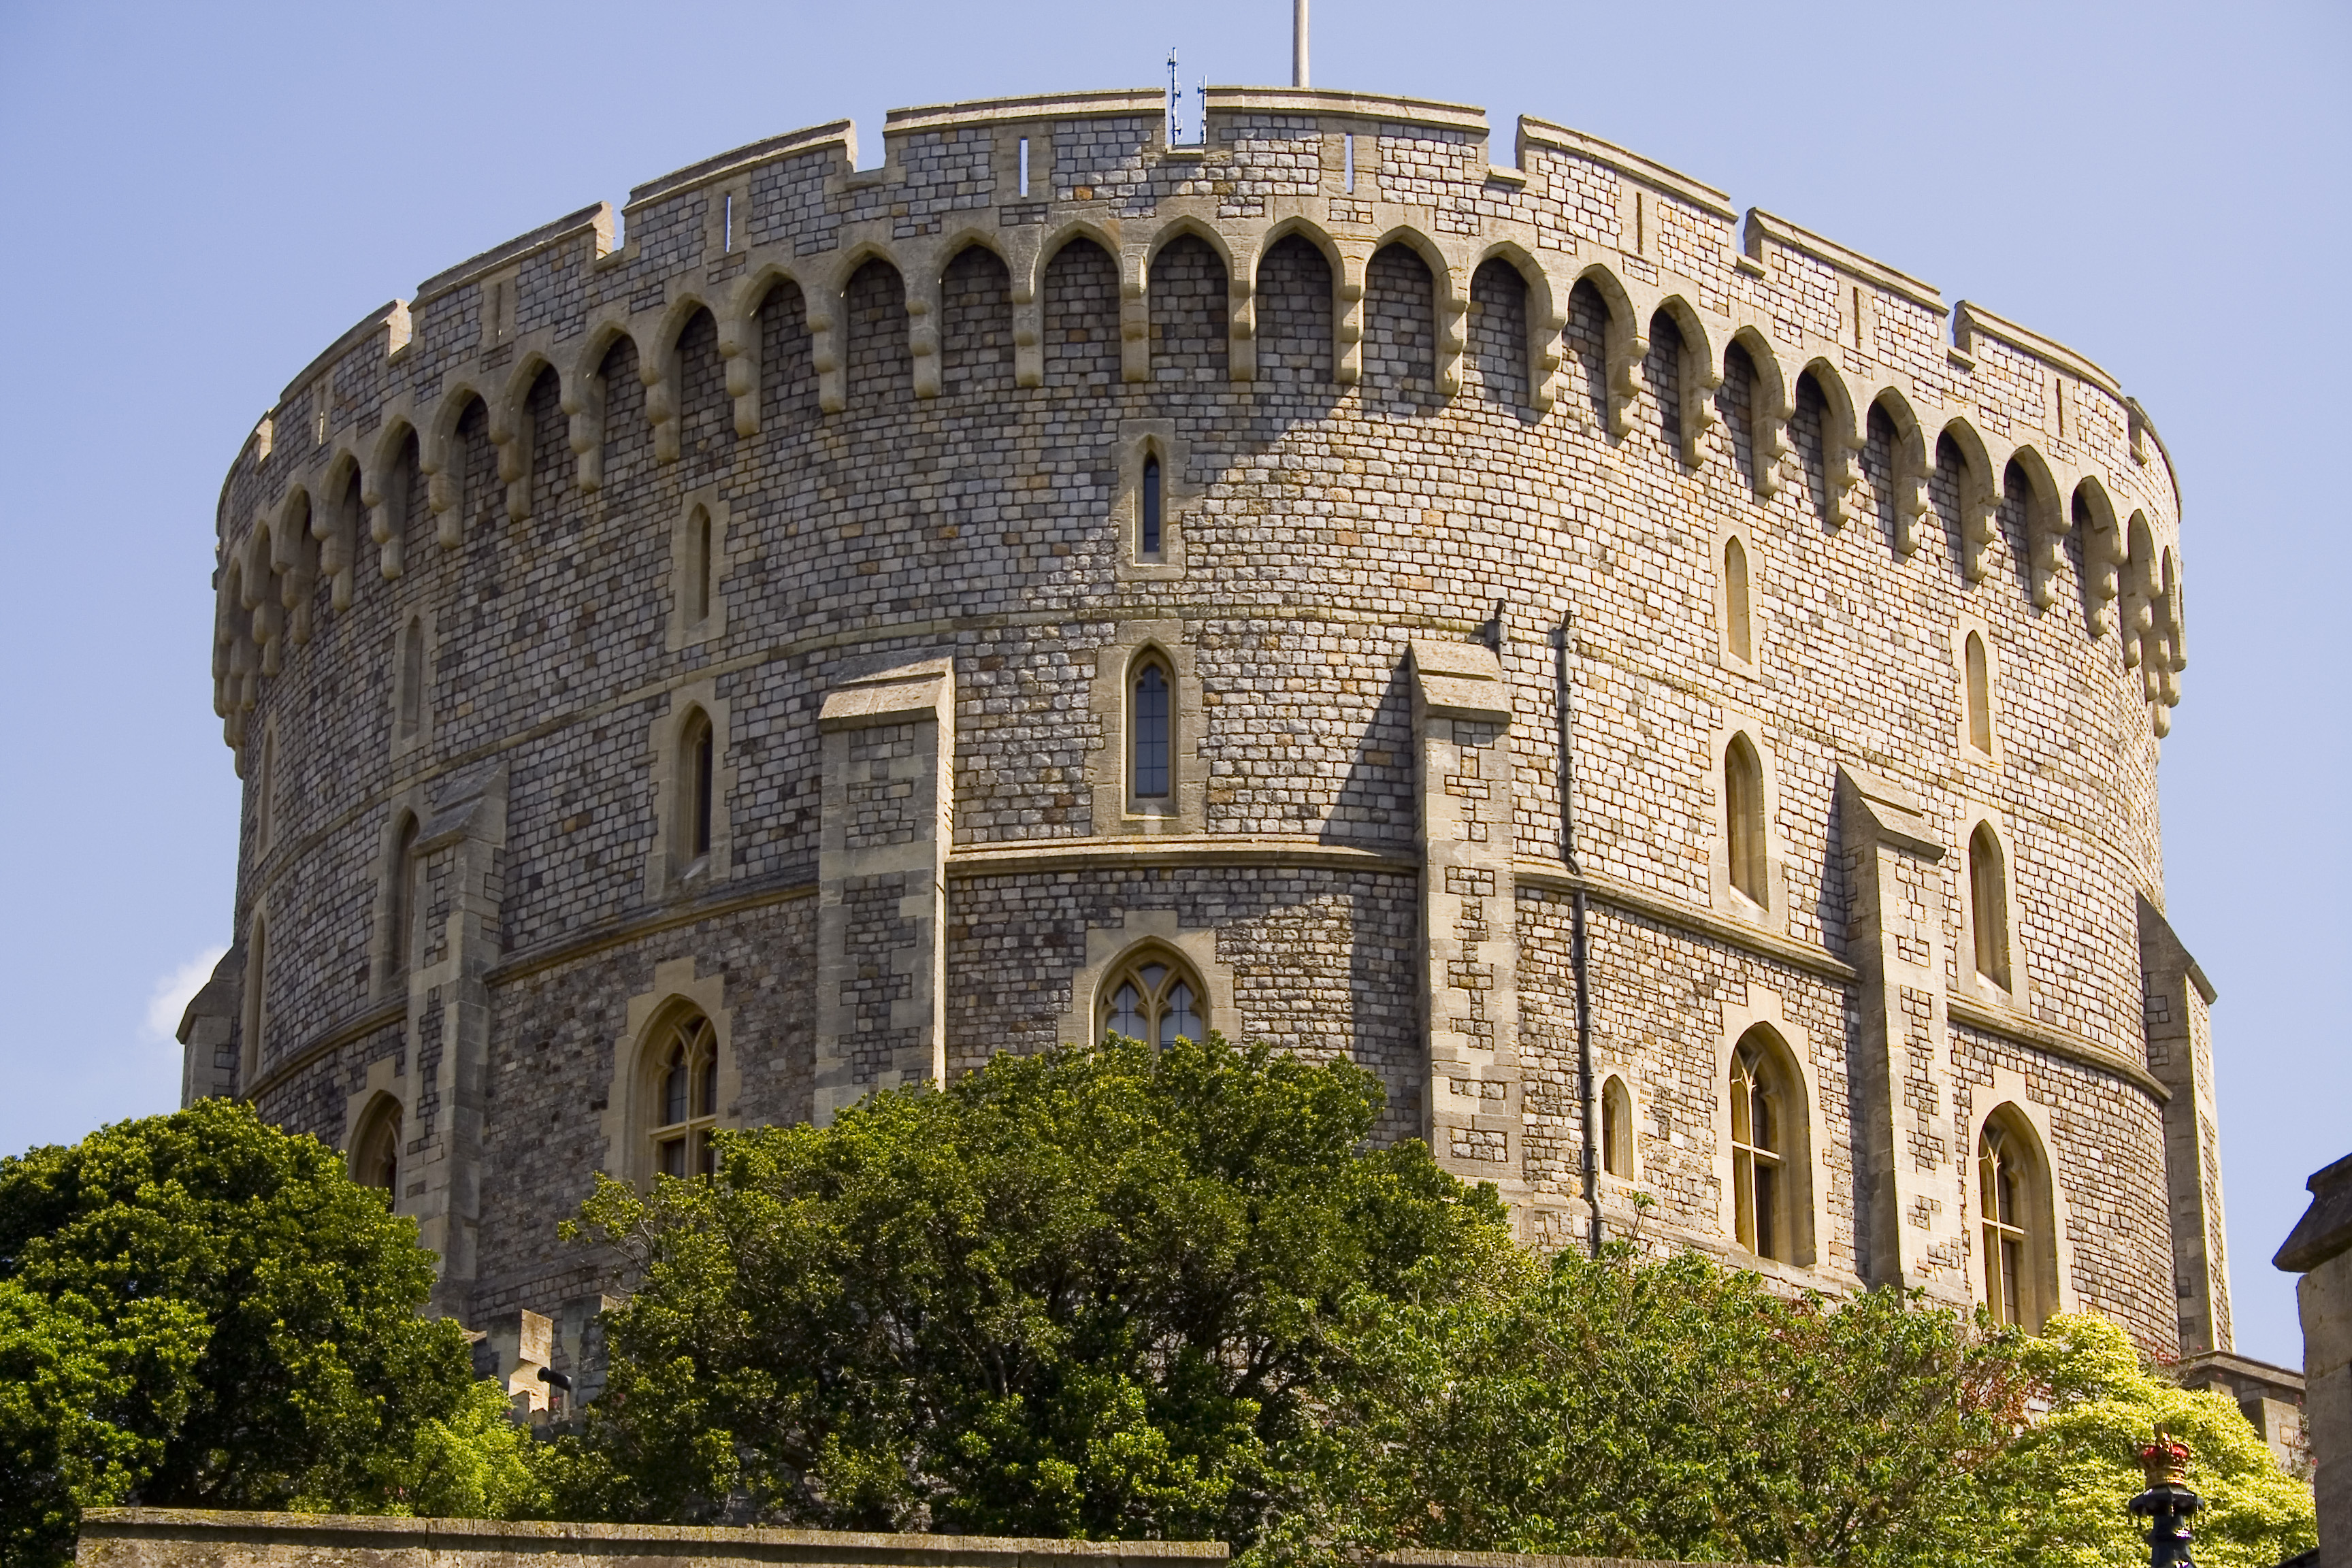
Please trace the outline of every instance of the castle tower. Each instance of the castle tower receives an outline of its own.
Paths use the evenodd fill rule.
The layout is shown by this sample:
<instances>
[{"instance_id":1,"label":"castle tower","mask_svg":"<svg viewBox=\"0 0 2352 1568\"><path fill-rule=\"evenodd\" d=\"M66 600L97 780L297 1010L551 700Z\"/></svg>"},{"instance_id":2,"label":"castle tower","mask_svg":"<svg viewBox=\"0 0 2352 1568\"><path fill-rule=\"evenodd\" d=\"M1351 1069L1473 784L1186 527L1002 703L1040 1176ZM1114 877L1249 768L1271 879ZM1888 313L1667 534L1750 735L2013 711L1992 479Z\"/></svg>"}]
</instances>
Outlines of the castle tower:
<instances>
[{"instance_id":1,"label":"castle tower","mask_svg":"<svg viewBox=\"0 0 2352 1568\"><path fill-rule=\"evenodd\" d=\"M442 1255L444 1310L582 1321L591 1261L554 1236L600 1171L641 1183L701 1169L715 1130L833 1116L865 1094L1112 1029L1155 1038L1211 1029L1364 1064L1388 1086L1383 1136L1425 1138L1446 1168L1498 1184L1531 1243L1585 1235L1587 1159L1603 1225L1685 1246L1830 1292L1897 1281L2029 1321L2068 1305L2107 1311L2159 1351L2229 1344L2205 981L2165 924L2156 764L2184 664L2178 484L2150 421L2100 368L2056 342L1628 152L1533 119L1498 165L1476 110L1339 91L1213 89L1202 145L1171 146L1151 89L894 111L881 169L858 171L845 122L723 153L565 217L456 267L360 322L295 377L234 463L219 512L215 698L247 792L233 952L186 1022L188 1096L233 1092L348 1151ZM1590 1039L1578 1038L1570 906L1589 901Z\"/></svg>"}]
</instances>

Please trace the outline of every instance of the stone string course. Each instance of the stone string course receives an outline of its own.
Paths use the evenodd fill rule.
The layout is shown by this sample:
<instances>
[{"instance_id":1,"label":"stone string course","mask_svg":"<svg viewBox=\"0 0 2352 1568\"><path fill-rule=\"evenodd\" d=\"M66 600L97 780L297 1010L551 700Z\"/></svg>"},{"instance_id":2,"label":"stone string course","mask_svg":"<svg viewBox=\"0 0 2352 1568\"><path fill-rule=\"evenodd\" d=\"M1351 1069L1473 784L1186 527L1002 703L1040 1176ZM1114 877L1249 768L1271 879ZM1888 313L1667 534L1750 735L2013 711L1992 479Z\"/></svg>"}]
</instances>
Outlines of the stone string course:
<instances>
[{"instance_id":1,"label":"stone string course","mask_svg":"<svg viewBox=\"0 0 2352 1568\"><path fill-rule=\"evenodd\" d=\"M1452 1169L1500 1183L1534 1241L1580 1237L1585 1215L1559 736L1564 621L1578 862L1591 880L1593 1048L1633 1094L1637 1178L1601 1184L1605 1217L1660 1246L1696 1246L1832 1291L1900 1279L1956 1300L1976 1289L1974 1145L1997 1077L2039 1117L2066 1263L2050 1302L2099 1308L2163 1352L2228 1347L2206 984L2164 926L2157 757L2184 665L2178 486L2147 416L2080 355L1628 153L1533 120L1497 170L1477 110L1334 92L1213 91L1203 149L1167 149L1152 93L1012 100L894 112L882 170L858 173L845 124L730 153L473 259L366 321L299 375L236 459L218 515L216 703L246 785L233 952L188 1018L188 1094L250 1094L271 1118L343 1145L373 1095L398 1104L406 1142L400 1202L444 1254L443 1309L477 1319L572 1299L600 1284L553 1233L602 1171L635 1170L637 1053L663 1008L706 986L730 1054L723 1126L803 1120L924 1058L952 1073L1066 1037L1121 943L1196 938L1223 1032L1370 1067L1389 1087L1382 1137L1427 1137ZM1725 1093L1735 1028L1760 1018L1803 1057L1811 1156L1809 1258L1748 1260L1730 1237ZM1147 636L1182 651L1177 815L1114 814L1126 716L1101 706ZM1737 731L1766 769L1771 882L1760 910L1726 885L1721 755ZM1976 977L1965 918L1968 834L1993 823L2010 878L2017 983L2000 995ZM722 783L709 865L677 856L680 717L711 714ZM940 707L866 721L829 751L820 710L919 660L946 661ZM1174 554L1138 559L1130 487L1148 444L1167 464ZM1964 744L1963 616L1995 653L1996 752ZM1725 654L1721 541L1747 550L1755 658ZM711 626L686 624L686 518L715 516ZM394 896L401 824L420 835L412 889ZM1465 763L1433 796L1419 782L1439 753ZM1466 1043L1433 1067L1432 1016Z\"/></svg>"}]
</instances>

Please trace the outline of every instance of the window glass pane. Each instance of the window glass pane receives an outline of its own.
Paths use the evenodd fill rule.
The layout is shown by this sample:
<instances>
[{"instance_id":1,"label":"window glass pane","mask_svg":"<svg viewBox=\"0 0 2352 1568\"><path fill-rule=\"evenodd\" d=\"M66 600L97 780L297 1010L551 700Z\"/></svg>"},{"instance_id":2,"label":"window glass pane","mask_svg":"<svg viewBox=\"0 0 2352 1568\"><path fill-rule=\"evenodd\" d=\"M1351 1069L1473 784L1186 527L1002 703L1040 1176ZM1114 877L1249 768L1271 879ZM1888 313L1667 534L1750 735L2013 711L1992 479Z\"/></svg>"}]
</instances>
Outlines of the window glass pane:
<instances>
[{"instance_id":1,"label":"window glass pane","mask_svg":"<svg viewBox=\"0 0 2352 1568\"><path fill-rule=\"evenodd\" d=\"M1170 792L1170 716L1168 681L1162 670L1156 665L1147 667L1136 680L1134 696L1133 757L1134 793L1140 798L1165 797Z\"/></svg>"},{"instance_id":2,"label":"window glass pane","mask_svg":"<svg viewBox=\"0 0 2352 1568\"><path fill-rule=\"evenodd\" d=\"M1756 1240L1752 1249L1759 1257L1777 1258L1780 1256L1778 1247L1778 1226L1779 1177L1777 1170L1759 1163L1755 1172L1755 1223Z\"/></svg>"},{"instance_id":3,"label":"window glass pane","mask_svg":"<svg viewBox=\"0 0 2352 1568\"><path fill-rule=\"evenodd\" d=\"M1132 983L1122 984L1114 997L1107 1032L1130 1037L1140 1038L1149 1037L1142 1005L1142 998Z\"/></svg>"},{"instance_id":4,"label":"window glass pane","mask_svg":"<svg viewBox=\"0 0 2352 1568\"><path fill-rule=\"evenodd\" d=\"M1147 963L1138 973L1147 994L1157 994L1169 971L1165 965L1155 963Z\"/></svg>"},{"instance_id":5,"label":"window glass pane","mask_svg":"<svg viewBox=\"0 0 2352 1568\"><path fill-rule=\"evenodd\" d=\"M672 1063L664 1077L662 1100L662 1124L668 1125L685 1121L688 1116L689 1080L689 1070L682 1051L673 1054Z\"/></svg>"},{"instance_id":6,"label":"window glass pane","mask_svg":"<svg viewBox=\"0 0 2352 1568\"><path fill-rule=\"evenodd\" d=\"M698 1174L708 1176L715 1174L715 1148L710 1131L703 1129L694 1135L697 1153L695 1169Z\"/></svg>"},{"instance_id":7,"label":"window glass pane","mask_svg":"<svg viewBox=\"0 0 2352 1568\"><path fill-rule=\"evenodd\" d=\"M683 1177L687 1173L687 1141L683 1138L663 1140L657 1146L657 1168L661 1174Z\"/></svg>"},{"instance_id":8,"label":"window glass pane","mask_svg":"<svg viewBox=\"0 0 2352 1568\"><path fill-rule=\"evenodd\" d=\"M714 1056L705 1055L698 1072L699 1092L697 1098L696 1115L703 1117L715 1116L716 1087L716 1064Z\"/></svg>"},{"instance_id":9,"label":"window glass pane","mask_svg":"<svg viewBox=\"0 0 2352 1568\"><path fill-rule=\"evenodd\" d=\"M1162 513L1160 465L1156 456L1147 457L1142 476L1142 510L1139 548L1144 555L1157 555L1161 552Z\"/></svg>"},{"instance_id":10,"label":"window glass pane","mask_svg":"<svg viewBox=\"0 0 2352 1568\"><path fill-rule=\"evenodd\" d=\"M1197 1041L1202 1037L1203 1032L1193 1010L1193 996L1188 985L1179 981L1170 993L1166 1010L1161 1018L1160 1043L1163 1047L1171 1046L1179 1037Z\"/></svg>"}]
</instances>

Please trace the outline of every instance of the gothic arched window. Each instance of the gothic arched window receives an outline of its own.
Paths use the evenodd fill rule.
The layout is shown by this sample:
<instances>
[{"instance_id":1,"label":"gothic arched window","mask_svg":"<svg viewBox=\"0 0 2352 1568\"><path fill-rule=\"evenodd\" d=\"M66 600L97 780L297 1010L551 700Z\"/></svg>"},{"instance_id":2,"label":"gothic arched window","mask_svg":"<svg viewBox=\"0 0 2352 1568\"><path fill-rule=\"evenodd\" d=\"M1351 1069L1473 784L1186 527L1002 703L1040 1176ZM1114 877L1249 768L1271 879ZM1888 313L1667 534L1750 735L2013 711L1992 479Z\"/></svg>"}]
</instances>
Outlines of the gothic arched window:
<instances>
[{"instance_id":1,"label":"gothic arched window","mask_svg":"<svg viewBox=\"0 0 2352 1568\"><path fill-rule=\"evenodd\" d=\"M1146 455L1141 477L1139 553L1147 559L1156 559L1162 553L1163 491L1161 465L1157 454Z\"/></svg>"},{"instance_id":2,"label":"gothic arched window","mask_svg":"<svg viewBox=\"0 0 2352 1568\"><path fill-rule=\"evenodd\" d=\"M1606 1082L1601 1096L1601 1163L1606 1174L1629 1179L1634 1174L1633 1150L1633 1112L1630 1094L1622 1079L1612 1075Z\"/></svg>"},{"instance_id":3,"label":"gothic arched window","mask_svg":"<svg viewBox=\"0 0 2352 1568\"><path fill-rule=\"evenodd\" d=\"M1181 1037L1198 1041L1204 1038L1209 1026L1206 997L1198 977L1182 961L1163 948L1150 947L1130 955L1108 972L1098 991L1097 1015L1101 1035L1128 1037L1165 1049Z\"/></svg>"},{"instance_id":4,"label":"gothic arched window","mask_svg":"<svg viewBox=\"0 0 2352 1568\"><path fill-rule=\"evenodd\" d=\"M1988 1117L1979 1142L1979 1205L1983 1250L1982 1281L1986 1306L1998 1322L2038 1331L2049 1310L2041 1289L2044 1274L2042 1254L2051 1229L2046 1214L2046 1178L2033 1136L2007 1107Z\"/></svg>"},{"instance_id":5,"label":"gothic arched window","mask_svg":"<svg viewBox=\"0 0 2352 1568\"><path fill-rule=\"evenodd\" d=\"M1964 647L1967 722L1969 745L1978 752L1990 756L1993 749L1989 658L1984 640L1979 633L1971 629L1966 636Z\"/></svg>"},{"instance_id":6,"label":"gothic arched window","mask_svg":"<svg viewBox=\"0 0 2352 1568\"><path fill-rule=\"evenodd\" d=\"M1732 887L1759 907L1768 906L1765 813L1761 763L1755 748L1744 734L1735 734L1726 747L1723 764L1727 878Z\"/></svg>"},{"instance_id":7,"label":"gothic arched window","mask_svg":"<svg viewBox=\"0 0 2352 1568\"><path fill-rule=\"evenodd\" d=\"M352 1175L359 1184L385 1191L396 1204L399 1197L398 1174L403 1121L400 1104L389 1096L379 1096L362 1119L352 1149Z\"/></svg>"},{"instance_id":8,"label":"gothic arched window","mask_svg":"<svg viewBox=\"0 0 2352 1568\"><path fill-rule=\"evenodd\" d=\"M402 981L413 966L415 946L414 925L416 919L418 861L416 847L420 832L419 820L412 814L404 814L387 873L386 936L387 979L396 984Z\"/></svg>"},{"instance_id":9,"label":"gothic arched window","mask_svg":"<svg viewBox=\"0 0 2352 1568\"><path fill-rule=\"evenodd\" d=\"M1172 762L1174 737L1173 683L1167 665L1157 657L1147 657L1135 666L1130 681L1130 792L1138 800L1160 801L1172 796Z\"/></svg>"},{"instance_id":10,"label":"gothic arched window","mask_svg":"<svg viewBox=\"0 0 2352 1568\"><path fill-rule=\"evenodd\" d=\"M707 1016L689 1009L677 1014L656 1033L650 1054L650 1106L648 1132L654 1172L672 1177L708 1176L716 1170L711 1135L716 1126L718 1057L716 1032Z\"/></svg>"},{"instance_id":11,"label":"gothic arched window","mask_svg":"<svg viewBox=\"0 0 2352 1568\"><path fill-rule=\"evenodd\" d=\"M1729 1082L1735 1233L1740 1245L1758 1257L1790 1262L1793 1258L1790 1197L1791 1112L1797 1097L1790 1092L1786 1067L1766 1036L1752 1029L1735 1049Z\"/></svg>"},{"instance_id":12,"label":"gothic arched window","mask_svg":"<svg viewBox=\"0 0 2352 1568\"><path fill-rule=\"evenodd\" d=\"M1737 535L1726 539L1723 551L1722 572L1725 612L1725 649L1728 656L1745 665L1753 661L1753 646L1749 573L1747 550Z\"/></svg>"},{"instance_id":13,"label":"gothic arched window","mask_svg":"<svg viewBox=\"0 0 2352 1568\"><path fill-rule=\"evenodd\" d=\"M698 708L690 712L680 729L678 758L679 807L679 861L684 871L710 854L715 799L715 731L709 716Z\"/></svg>"},{"instance_id":14,"label":"gothic arched window","mask_svg":"<svg viewBox=\"0 0 2352 1568\"><path fill-rule=\"evenodd\" d=\"M2005 874L2001 848L1990 823L1979 823L1969 838L1968 864L1975 970L1979 976L2004 991L2011 990L2012 972L2010 951Z\"/></svg>"}]
</instances>

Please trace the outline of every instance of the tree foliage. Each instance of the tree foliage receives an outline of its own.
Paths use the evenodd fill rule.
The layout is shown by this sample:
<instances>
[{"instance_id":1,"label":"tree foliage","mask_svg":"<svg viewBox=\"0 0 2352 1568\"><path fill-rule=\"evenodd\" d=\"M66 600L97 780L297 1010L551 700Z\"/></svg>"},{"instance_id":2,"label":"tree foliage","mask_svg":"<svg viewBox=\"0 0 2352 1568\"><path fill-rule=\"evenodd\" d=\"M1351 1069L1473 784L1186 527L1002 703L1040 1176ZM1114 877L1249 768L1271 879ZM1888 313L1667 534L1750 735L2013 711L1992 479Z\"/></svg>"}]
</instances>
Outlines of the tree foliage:
<instances>
[{"instance_id":1,"label":"tree foliage","mask_svg":"<svg viewBox=\"0 0 2352 1568\"><path fill-rule=\"evenodd\" d=\"M477 1383L459 1328L417 1315L433 1284L433 1257L417 1244L414 1222L389 1215L382 1194L352 1184L332 1150L264 1124L244 1105L208 1100L181 1112L109 1126L71 1147L48 1146L0 1162L0 1556L12 1564L63 1562L81 1508L115 1502L181 1507L414 1511L420 1503L509 1512L531 1497L523 1436L508 1422L495 1387Z\"/></svg>"},{"instance_id":2,"label":"tree foliage","mask_svg":"<svg viewBox=\"0 0 2352 1568\"><path fill-rule=\"evenodd\" d=\"M994 1061L945 1089L875 1096L826 1127L769 1128L727 1141L718 1183L660 1183L649 1199L608 1182L588 1204L585 1229L624 1249L641 1283L608 1323L612 1380L558 1486L571 1506L637 1520L716 1518L738 1491L754 1516L817 1526L1060 1536L1259 1539L1272 1520L1306 1507L1323 1436L1318 1404L1362 1301L1405 1302L1429 1280L1511 1266L1507 1215L1494 1194L1445 1177L1418 1143L1367 1150L1381 1091L1369 1073L1211 1041L1156 1053L1129 1042Z\"/></svg>"},{"instance_id":3,"label":"tree foliage","mask_svg":"<svg viewBox=\"0 0 2352 1568\"><path fill-rule=\"evenodd\" d=\"M2005 1560L2019 1568L2135 1568L2147 1560L2142 1528L2121 1516L2113 1501L2145 1484L2130 1454L2160 1428L2185 1442L2192 1453L2187 1481L2204 1501L2192 1521L2200 1568L2269 1568L2316 1544L2314 1497L2308 1483L2284 1473L2253 1426L2228 1397L2212 1390L2184 1390L2142 1355L2116 1324L2092 1314L2053 1317L2026 1352L2049 1410L2025 1431L1990 1479L2003 1529Z\"/></svg>"},{"instance_id":4,"label":"tree foliage","mask_svg":"<svg viewBox=\"0 0 2352 1568\"><path fill-rule=\"evenodd\" d=\"M825 1128L777 1128L726 1138L718 1181L601 1185L575 1232L619 1248L636 1289L608 1321L612 1379L585 1431L542 1467L562 1511L641 1521L763 1520L823 1527L1094 1537L1223 1538L1257 1563L1335 1562L1399 1546L1937 1568L1958 1561L2081 1567L2133 1561L2130 1447L2162 1419L2200 1450L2195 1479L2213 1500L2200 1553L2218 1568L2275 1563L2311 1537L2309 1489L2279 1473L2234 1407L2171 1387L2101 1321L2060 1319L2041 1341L1884 1291L1840 1303L1796 1298L1696 1256L1537 1258L1514 1245L1498 1199L1440 1173L1418 1143L1369 1148L1381 1091L1369 1073L1213 1040L1156 1053L1129 1042L996 1060L942 1092L909 1089L872 1098Z\"/></svg>"},{"instance_id":5,"label":"tree foliage","mask_svg":"<svg viewBox=\"0 0 2352 1568\"><path fill-rule=\"evenodd\" d=\"M1979 1332L1956 1314L1922 1310L1892 1292L1873 1292L1838 1307L1772 1294L1759 1279L1690 1255L1648 1263L1622 1249L1599 1260L1563 1254L1513 1292L1412 1307L1367 1331L1358 1375L1336 1402L1343 1428L1357 1436L1332 1532L1370 1544L1707 1561L1891 1563L1947 1562L1984 1526L1982 1475L2016 1431L2032 1388L2016 1337Z\"/></svg>"}]
</instances>

